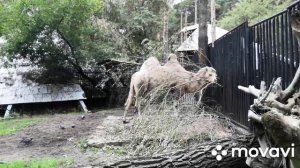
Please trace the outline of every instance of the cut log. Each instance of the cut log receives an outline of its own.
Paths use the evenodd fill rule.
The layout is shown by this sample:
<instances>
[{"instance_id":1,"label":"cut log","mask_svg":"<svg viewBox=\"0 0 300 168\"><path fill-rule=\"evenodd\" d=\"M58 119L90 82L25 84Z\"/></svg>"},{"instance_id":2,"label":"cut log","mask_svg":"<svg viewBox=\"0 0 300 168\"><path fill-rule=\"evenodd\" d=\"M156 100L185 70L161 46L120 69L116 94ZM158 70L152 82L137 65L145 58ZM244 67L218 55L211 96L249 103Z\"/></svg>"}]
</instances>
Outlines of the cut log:
<instances>
[{"instance_id":1,"label":"cut log","mask_svg":"<svg viewBox=\"0 0 300 168\"><path fill-rule=\"evenodd\" d=\"M265 129L267 132L275 142L275 144L277 144L286 149L286 148L290 148L293 143L295 147L295 158L300 159L300 147L299 149L300 143L300 118L297 116L286 116L274 110L271 111L262 115L262 121L264 124Z\"/></svg>"},{"instance_id":2,"label":"cut log","mask_svg":"<svg viewBox=\"0 0 300 168\"><path fill-rule=\"evenodd\" d=\"M141 168L160 167L187 167L191 168L195 167L204 168L244 168L248 167L246 164L246 157L232 157L231 149L234 148L243 148L241 147L247 148L251 146L258 146L258 143L253 143L253 136L242 136L234 139L227 139L216 141L204 143L194 147L182 150L177 151L170 154L161 155L147 158L147 157L140 158L136 158L125 160L115 163L108 165L103 166L107 168L118 167L137 167ZM222 159L219 161L217 160L215 155L212 155L212 151L215 150L217 145L221 145L223 150L227 151L227 155L222 155L221 149L219 152L218 150L218 155L222 156Z\"/></svg>"}]
</instances>

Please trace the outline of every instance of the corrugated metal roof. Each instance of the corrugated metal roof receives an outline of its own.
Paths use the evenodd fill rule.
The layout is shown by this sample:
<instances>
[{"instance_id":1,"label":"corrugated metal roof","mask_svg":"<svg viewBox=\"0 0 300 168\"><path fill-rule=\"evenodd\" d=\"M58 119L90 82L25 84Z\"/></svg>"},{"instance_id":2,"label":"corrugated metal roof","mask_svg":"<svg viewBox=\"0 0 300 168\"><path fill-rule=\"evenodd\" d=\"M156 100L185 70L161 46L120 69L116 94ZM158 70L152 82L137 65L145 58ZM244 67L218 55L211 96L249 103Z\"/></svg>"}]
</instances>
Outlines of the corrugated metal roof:
<instances>
[{"instance_id":1,"label":"corrugated metal roof","mask_svg":"<svg viewBox=\"0 0 300 168\"><path fill-rule=\"evenodd\" d=\"M32 81L23 79L23 72L27 72L33 68L29 66L20 66L16 68L13 67L9 68L0 67L0 105L17 104L29 103L52 102L60 101L81 100L86 99L84 92L81 87L77 84L39 84Z\"/></svg>"}]
</instances>

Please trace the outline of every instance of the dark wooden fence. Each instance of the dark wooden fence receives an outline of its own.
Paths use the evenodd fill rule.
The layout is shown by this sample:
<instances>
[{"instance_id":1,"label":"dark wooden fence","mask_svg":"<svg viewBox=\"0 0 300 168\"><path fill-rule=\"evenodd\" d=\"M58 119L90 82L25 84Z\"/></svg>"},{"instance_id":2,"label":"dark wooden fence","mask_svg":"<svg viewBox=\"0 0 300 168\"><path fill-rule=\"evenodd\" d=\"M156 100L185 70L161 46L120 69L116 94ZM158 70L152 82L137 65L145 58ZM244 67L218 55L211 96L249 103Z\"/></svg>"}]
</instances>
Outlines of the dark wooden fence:
<instances>
[{"instance_id":1,"label":"dark wooden fence","mask_svg":"<svg viewBox=\"0 0 300 168\"><path fill-rule=\"evenodd\" d=\"M250 100L249 96L237 90L237 85L243 85L245 86L252 82L249 81L251 73L249 64L250 60L248 48L249 48L249 28L247 23L244 23L230 32L214 43L214 47L210 46L210 61L212 65L216 70L219 77L219 83L223 86L212 89L212 96L218 103L222 105L222 110L224 114L244 125L247 125L247 114L246 112L249 107Z\"/></svg>"},{"instance_id":2,"label":"dark wooden fence","mask_svg":"<svg viewBox=\"0 0 300 168\"><path fill-rule=\"evenodd\" d=\"M283 77L283 87L286 87L291 81L299 64L299 48L297 41L292 32L290 24L290 15L300 8L300 2L297 2L284 11L273 16L252 26L248 26L248 23L244 23L214 42L214 47L209 46L209 58L212 65L217 71L219 78L219 83L223 86L211 90L211 95L222 107L222 111L223 113L244 126L248 126L247 115L249 107L253 102L253 97L238 90L237 85L249 86L250 84L259 87L261 81L265 81L269 86L274 77Z\"/></svg>"}]
</instances>

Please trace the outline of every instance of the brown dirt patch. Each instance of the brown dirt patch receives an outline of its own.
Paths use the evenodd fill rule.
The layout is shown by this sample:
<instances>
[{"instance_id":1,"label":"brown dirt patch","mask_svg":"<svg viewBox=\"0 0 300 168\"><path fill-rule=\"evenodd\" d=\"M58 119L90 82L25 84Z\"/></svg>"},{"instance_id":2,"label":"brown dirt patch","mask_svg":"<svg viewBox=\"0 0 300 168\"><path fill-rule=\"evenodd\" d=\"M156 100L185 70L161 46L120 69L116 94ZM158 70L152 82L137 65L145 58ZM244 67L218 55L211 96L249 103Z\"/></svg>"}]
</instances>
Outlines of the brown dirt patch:
<instances>
[{"instance_id":1,"label":"brown dirt patch","mask_svg":"<svg viewBox=\"0 0 300 168\"><path fill-rule=\"evenodd\" d=\"M29 160L46 158L57 159L70 159L75 161L75 167L80 167L86 165L90 165L92 160L96 161L99 156L95 156L95 151L83 150L79 143L86 141L84 140L93 132L102 121L105 116L111 114L118 115L122 115L123 109L111 109L109 110L103 110L93 113L85 114L85 119L81 120L81 116L85 113L60 114L54 115L42 116L41 122L33 126L26 128L15 135L0 137L0 162L9 162L19 160L29 161ZM20 143L23 137L29 137L33 138L32 143L27 145ZM64 126L66 128L61 130L60 125ZM74 124L75 128L71 128ZM122 124L121 120L119 124Z\"/></svg>"}]
</instances>

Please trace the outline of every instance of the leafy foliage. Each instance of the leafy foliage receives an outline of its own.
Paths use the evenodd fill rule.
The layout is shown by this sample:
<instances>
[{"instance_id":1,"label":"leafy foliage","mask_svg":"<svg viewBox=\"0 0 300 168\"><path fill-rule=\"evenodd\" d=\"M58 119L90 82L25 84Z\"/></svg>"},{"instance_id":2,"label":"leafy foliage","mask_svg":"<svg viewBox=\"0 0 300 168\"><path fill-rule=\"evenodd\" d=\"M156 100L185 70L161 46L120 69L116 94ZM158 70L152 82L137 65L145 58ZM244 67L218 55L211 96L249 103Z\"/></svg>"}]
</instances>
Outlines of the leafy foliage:
<instances>
[{"instance_id":1,"label":"leafy foliage","mask_svg":"<svg viewBox=\"0 0 300 168\"><path fill-rule=\"evenodd\" d=\"M154 43L160 44L161 38L161 33L163 29L162 19L163 17L163 12L169 10L169 2L165 0L142 0L144 1L128 0L124 1L120 0L106 0L104 9L101 14L101 17L106 19L109 22L115 24L117 30L122 30L122 34L124 38L123 48L127 51L127 55L133 59L136 59L146 53L143 53L144 47L146 47L141 44L145 38Z\"/></svg>"},{"instance_id":2,"label":"leafy foliage","mask_svg":"<svg viewBox=\"0 0 300 168\"><path fill-rule=\"evenodd\" d=\"M66 0L60 1L56 0L52 1L36 0L19 0L15 1L6 1L3 5L2 12L7 13L0 18L6 22L2 22L2 34L4 35L8 42L4 49L9 57L25 57L30 59L33 63L37 64L46 69L55 69L59 67L73 67L77 72L82 74L82 67L88 58L100 59L104 56L105 50L97 45L101 42L98 37L102 36L93 24L92 16L101 10L102 4L99 0L82 1L78 0Z\"/></svg>"},{"instance_id":3,"label":"leafy foliage","mask_svg":"<svg viewBox=\"0 0 300 168\"><path fill-rule=\"evenodd\" d=\"M224 18L221 19L218 24L221 27L229 30L232 29L242 23L246 21L249 21L251 25L252 24L256 23L273 15L285 9L291 2L291 0L259 0L261 1L253 0L242 0L236 4L234 8L227 13L225 14Z\"/></svg>"},{"instance_id":4,"label":"leafy foliage","mask_svg":"<svg viewBox=\"0 0 300 168\"><path fill-rule=\"evenodd\" d=\"M229 0L231 1L225 0L218 0L214 1L216 2L216 13L217 19L224 17L224 16L228 11L232 9L237 2L239 2L239 0Z\"/></svg>"},{"instance_id":5,"label":"leafy foliage","mask_svg":"<svg viewBox=\"0 0 300 168\"><path fill-rule=\"evenodd\" d=\"M47 72L42 74L58 74L62 70L67 72L62 74L71 74L75 70L78 74L87 79L96 85L84 72L84 69L89 68L91 64L110 58L120 58L137 60L140 55L145 54L145 49L141 42L145 39L158 46L161 40L159 36L162 30L162 13L169 8L169 2L164 0L145 0L141 1L129 0L125 1L117 0L91 0L87 1L75 0L50 1L40 0L17 0L15 1L4 1L0 5L1 22L0 27L0 34L6 38L7 44L4 49L4 54L12 58L26 57ZM64 79L72 78L72 75Z\"/></svg>"},{"instance_id":6,"label":"leafy foliage","mask_svg":"<svg viewBox=\"0 0 300 168\"><path fill-rule=\"evenodd\" d=\"M91 82L96 85L84 72L84 69L88 68L98 62L108 58L116 58L129 59L137 61L141 60L141 56L150 55L161 56L162 46L163 16L166 12L170 15L169 26L169 37L178 33L180 29L180 15L183 10L187 9L190 13L188 19L189 24L194 21L194 0L186 0L172 8L170 7L173 0L145 0L141 1L131 0L91 0L87 1L75 0L51 0L9 0L0 2L0 35L5 37L7 41L4 50L4 54L13 58L26 57L47 72L40 74L49 74L48 76L54 76L50 74L58 74L64 71L63 78L68 80L72 78L74 71ZM223 0L216 0L217 4L217 15L222 18L219 23L222 28L230 29L247 20L254 23L275 13L285 8L291 0L287 1L279 0L264 0L260 1L250 0L233 0L229 1ZM151 42L145 44L145 39Z\"/></svg>"},{"instance_id":7,"label":"leafy foliage","mask_svg":"<svg viewBox=\"0 0 300 168\"><path fill-rule=\"evenodd\" d=\"M90 35L93 31L90 18L93 13L98 10L97 6L99 6L98 1L89 1L85 2L81 1L66 1L68 0L49 2L51 1L35 0L31 1L16 1L5 4L5 11L7 14L7 22L4 23L5 27L4 32L8 41L8 49L9 53L19 53L23 56L38 54L38 56L47 56L48 53L42 52L39 50L46 49L59 49L60 45L58 46L60 38L65 38L75 50L85 50L91 41ZM54 43L56 39L58 43ZM57 38L54 40L51 38Z\"/></svg>"}]
</instances>

